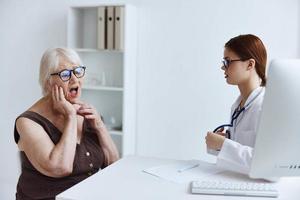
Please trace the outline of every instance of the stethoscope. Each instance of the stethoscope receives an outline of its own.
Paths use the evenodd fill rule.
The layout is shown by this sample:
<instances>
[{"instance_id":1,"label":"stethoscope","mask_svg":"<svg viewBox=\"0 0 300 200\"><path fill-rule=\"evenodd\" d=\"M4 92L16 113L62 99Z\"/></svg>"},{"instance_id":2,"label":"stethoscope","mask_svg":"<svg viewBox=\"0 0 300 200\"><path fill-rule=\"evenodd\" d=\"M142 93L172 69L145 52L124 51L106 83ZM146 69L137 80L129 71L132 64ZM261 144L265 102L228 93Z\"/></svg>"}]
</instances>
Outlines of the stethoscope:
<instances>
[{"instance_id":1,"label":"stethoscope","mask_svg":"<svg viewBox=\"0 0 300 200\"><path fill-rule=\"evenodd\" d=\"M257 97L262 93L263 89L261 88L260 92L257 92L259 93L255 95L255 97L250 100L249 103L241 108L240 107L239 105L234 111L231 117L231 121L230 124L224 124L219 126L213 130L214 133L223 128L228 127L233 127L235 119L236 121L237 119L242 112L246 110ZM231 138L230 131L228 130L226 130L226 134L225 137L229 139Z\"/></svg>"}]
</instances>

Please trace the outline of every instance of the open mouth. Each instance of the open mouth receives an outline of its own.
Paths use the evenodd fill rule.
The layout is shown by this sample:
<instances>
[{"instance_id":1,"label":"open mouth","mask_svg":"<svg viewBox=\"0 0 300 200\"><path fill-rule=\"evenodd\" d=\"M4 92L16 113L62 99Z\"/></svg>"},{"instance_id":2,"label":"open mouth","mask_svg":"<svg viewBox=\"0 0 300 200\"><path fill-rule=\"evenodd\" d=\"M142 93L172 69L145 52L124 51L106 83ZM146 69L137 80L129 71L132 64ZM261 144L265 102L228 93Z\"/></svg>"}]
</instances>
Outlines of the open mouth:
<instances>
[{"instance_id":1,"label":"open mouth","mask_svg":"<svg viewBox=\"0 0 300 200\"><path fill-rule=\"evenodd\" d=\"M76 97L78 93L78 89L80 88L77 87L72 87L69 91L71 95L71 97Z\"/></svg>"}]
</instances>

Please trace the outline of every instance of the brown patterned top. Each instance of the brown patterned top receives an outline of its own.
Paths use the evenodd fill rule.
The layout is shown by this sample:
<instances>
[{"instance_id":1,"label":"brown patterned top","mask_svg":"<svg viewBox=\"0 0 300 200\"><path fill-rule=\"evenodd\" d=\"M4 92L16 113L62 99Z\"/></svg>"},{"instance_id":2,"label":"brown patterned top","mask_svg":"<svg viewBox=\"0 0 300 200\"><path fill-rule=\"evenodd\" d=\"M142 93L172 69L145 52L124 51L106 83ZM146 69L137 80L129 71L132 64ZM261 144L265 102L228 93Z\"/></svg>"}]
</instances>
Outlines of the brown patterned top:
<instances>
[{"instance_id":1,"label":"brown patterned top","mask_svg":"<svg viewBox=\"0 0 300 200\"><path fill-rule=\"evenodd\" d=\"M98 140L95 130L91 128L87 120L84 120L83 125L81 143L76 145L76 151L74 161L72 174L62 178L55 178L44 175L37 171L28 159L26 155L23 151L20 151L21 169L22 169L17 186L16 200L31 200L35 199L44 200L54 200L55 196L98 171L101 168L106 167L104 154ZM24 117L29 119L41 125L49 136L54 144L58 143L62 135L61 131L56 127L46 118L35 112L30 111L26 111L17 118ZM15 124L14 134L15 142L18 143L20 137Z\"/></svg>"}]
</instances>

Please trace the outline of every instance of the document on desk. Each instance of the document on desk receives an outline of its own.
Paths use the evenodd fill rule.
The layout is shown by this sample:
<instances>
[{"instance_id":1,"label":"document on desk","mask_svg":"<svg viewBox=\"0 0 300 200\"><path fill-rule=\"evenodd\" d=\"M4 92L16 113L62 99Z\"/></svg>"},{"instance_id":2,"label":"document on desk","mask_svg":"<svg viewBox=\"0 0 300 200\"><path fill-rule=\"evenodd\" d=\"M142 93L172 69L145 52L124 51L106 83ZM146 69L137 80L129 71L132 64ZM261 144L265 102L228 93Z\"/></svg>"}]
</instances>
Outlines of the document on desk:
<instances>
[{"instance_id":1,"label":"document on desk","mask_svg":"<svg viewBox=\"0 0 300 200\"><path fill-rule=\"evenodd\" d=\"M217 168L215 164L209 163L203 161L197 160L188 160L184 161L178 161L178 163L158 166L150 168L143 170L143 172L147 173L160 178L177 183L188 183L194 180L200 180L205 177L217 173L224 171L224 170Z\"/></svg>"}]
</instances>

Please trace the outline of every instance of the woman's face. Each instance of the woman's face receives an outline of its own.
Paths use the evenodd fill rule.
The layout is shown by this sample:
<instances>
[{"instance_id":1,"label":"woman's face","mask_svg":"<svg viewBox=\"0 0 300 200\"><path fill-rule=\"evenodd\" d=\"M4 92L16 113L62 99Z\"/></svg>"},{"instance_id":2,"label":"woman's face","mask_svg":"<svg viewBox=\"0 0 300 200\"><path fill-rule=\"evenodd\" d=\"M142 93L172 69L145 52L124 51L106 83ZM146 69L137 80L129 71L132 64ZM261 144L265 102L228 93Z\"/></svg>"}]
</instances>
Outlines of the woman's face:
<instances>
[{"instance_id":1,"label":"woman's face","mask_svg":"<svg viewBox=\"0 0 300 200\"><path fill-rule=\"evenodd\" d=\"M77 76L81 76L79 75L78 75L80 72L84 72L84 69L80 68L77 68L80 66L77 64L75 64L65 60L62 60L59 65L58 68L52 73L57 73L62 72L61 75L51 75L49 83L50 83L50 90L53 90L55 85L59 86L57 87L62 87L66 100L72 103L74 103L78 100L80 99L81 94L81 90L84 78L84 77L79 78L75 76L73 71L62 71L65 70L76 70L77 74ZM69 77L71 79L67 80L65 80ZM51 92L48 93L51 94ZM70 76L67 75L69 74Z\"/></svg>"},{"instance_id":2,"label":"woman's face","mask_svg":"<svg viewBox=\"0 0 300 200\"><path fill-rule=\"evenodd\" d=\"M248 70L249 62L248 60L244 61L241 61L239 56L237 56L234 52L227 48L225 48L224 53L224 60L227 60L228 65L226 66L228 67L222 66L222 70L224 70L225 77L228 84L235 85L239 85L244 83L249 79L250 75L250 71Z\"/></svg>"}]
</instances>

